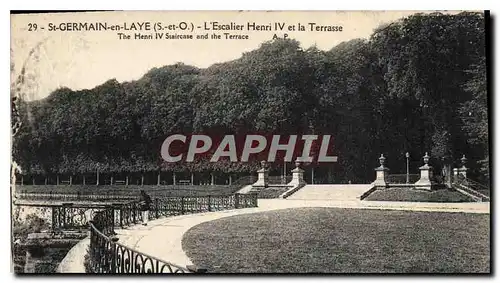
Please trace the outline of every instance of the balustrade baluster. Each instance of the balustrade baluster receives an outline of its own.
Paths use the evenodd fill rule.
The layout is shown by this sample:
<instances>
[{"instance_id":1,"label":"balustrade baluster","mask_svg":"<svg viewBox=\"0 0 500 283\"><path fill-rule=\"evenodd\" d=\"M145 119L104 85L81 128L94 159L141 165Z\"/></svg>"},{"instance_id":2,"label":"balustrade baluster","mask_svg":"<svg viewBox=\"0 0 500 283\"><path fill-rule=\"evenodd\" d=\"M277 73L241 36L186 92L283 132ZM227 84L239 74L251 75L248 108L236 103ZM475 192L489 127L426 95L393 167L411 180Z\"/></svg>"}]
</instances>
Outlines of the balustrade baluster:
<instances>
[{"instance_id":1,"label":"balustrade baluster","mask_svg":"<svg viewBox=\"0 0 500 283\"><path fill-rule=\"evenodd\" d=\"M234 205L235 209L238 209L239 208L239 204L240 196L237 192L234 196Z\"/></svg>"},{"instance_id":2,"label":"balustrade baluster","mask_svg":"<svg viewBox=\"0 0 500 283\"><path fill-rule=\"evenodd\" d=\"M113 237L112 239L111 237L111 264L110 273L114 274L115 273L117 268L116 269L117 263L116 265L117 255L117 246L116 241L117 243L118 239L117 237Z\"/></svg>"},{"instance_id":3,"label":"balustrade baluster","mask_svg":"<svg viewBox=\"0 0 500 283\"><path fill-rule=\"evenodd\" d=\"M181 215L184 215L184 205L185 201L184 197L181 197Z\"/></svg>"},{"instance_id":4,"label":"balustrade baluster","mask_svg":"<svg viewBox=\"0 0 500 283\"><path fill-rule=\"evenodd\" d=\"M58 227L57 218L57 208L54 206L51 207L52 213L52 231L56 231Z\"/></svg>"}]
</instances>

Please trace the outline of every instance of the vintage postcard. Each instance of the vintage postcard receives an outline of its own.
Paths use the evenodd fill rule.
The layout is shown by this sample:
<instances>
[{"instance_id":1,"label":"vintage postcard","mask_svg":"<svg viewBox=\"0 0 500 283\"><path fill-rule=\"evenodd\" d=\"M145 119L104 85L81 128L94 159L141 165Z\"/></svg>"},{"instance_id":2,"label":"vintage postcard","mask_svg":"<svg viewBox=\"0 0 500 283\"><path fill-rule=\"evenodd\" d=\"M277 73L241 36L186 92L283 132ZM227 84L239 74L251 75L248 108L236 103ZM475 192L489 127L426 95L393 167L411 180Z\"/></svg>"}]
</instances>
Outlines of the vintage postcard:
<instances>
[{"instance_id":1,"label":"vintage postcard","mask_svg":"<svg viewBox=\"0 0 500 283\"><path fill-rule=\"evenodd\" d=\"M491 274L490 177L490 132L491 94L488 89L490 32L490 12L486 11L125 11L85 12L11 12L11 123L12 273L82 273L114 274L177 273L384 274Z\"/></svg>"}]
</instances>

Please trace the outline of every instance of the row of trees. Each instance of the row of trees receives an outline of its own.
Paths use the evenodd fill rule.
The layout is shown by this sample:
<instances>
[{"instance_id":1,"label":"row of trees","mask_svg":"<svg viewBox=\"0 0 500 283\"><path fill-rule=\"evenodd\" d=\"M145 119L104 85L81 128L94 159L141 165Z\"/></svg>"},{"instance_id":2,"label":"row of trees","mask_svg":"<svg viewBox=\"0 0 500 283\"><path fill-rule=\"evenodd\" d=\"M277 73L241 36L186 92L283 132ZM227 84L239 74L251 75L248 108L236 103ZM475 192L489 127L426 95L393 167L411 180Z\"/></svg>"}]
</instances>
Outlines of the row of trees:
<instances>
[{"instance_id":1,"label":"row of trees","mask_svg":"<svg viewBox=\"0 0 500 283\"><path fill-rule=\"evenodd\" d=\"M206 162L165 164L160 157L160 145L168 135L176 133L240 134L260 132L286 134L331 134L334 138L334 149L339 161L322 172L339 181L371 181L379 153L384 153L393 172L405 172L405 152L411 152L413 170L422 164L421 157L428 150L434 166L455 163L465 153L475 174L489 177L488 124L485 46L485 20L482 14L462 13L457 15L414 15L378 28L369 40L357 39L342 43L325 52L314 47L303 49L298 41L279 39L264 43L256 50L243 54L241 58L202 69L180 63L151 70L137 81L120 83L113 79L92 89L76 91L66 88L56 90L44 100L22 101L17 106L23 124L13 143L14 159L26 173L62 173L105 172L142 172L163 170L200 172L205 170L228 172L255 171L259 163Z\"/></svg>"}]
</instances>

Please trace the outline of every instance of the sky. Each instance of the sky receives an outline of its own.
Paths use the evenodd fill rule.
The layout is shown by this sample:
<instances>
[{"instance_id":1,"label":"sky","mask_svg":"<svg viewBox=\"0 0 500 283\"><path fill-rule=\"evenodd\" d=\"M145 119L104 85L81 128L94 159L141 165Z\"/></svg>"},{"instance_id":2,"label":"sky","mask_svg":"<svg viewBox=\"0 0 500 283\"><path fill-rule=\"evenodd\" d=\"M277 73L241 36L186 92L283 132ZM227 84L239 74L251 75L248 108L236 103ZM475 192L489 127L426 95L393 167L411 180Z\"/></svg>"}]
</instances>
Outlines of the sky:
<instances>
[{"instance_id":1,"label":"sky","mask_svg":"<svg viewBox=\"0 0 500 283\"><path fill-rule=\"evenodd\" d=\"M180 62L199 67L207 67L215 63L223 62L239 58L245 52L257 49L261 43L272 39L274 35L282 36L286 33L291 37L299 41L304 49L314 45L319 49L328 50L342 42L357 38L369 38L374 29L385 23L389 23L418 11L409 11L321 12L317 11L305 12L178 12L132 12L128 12L106 12L11 15L11 56L12 66L11 79L16 78L20 73L22 66L26 66L30 84L24 88L25 98L30 100L43 98L59 87L68 87L75 90L92 88L114 78L121 82L139 79L150 69ZM194 27L201 26L215 22L227 24L232 23L246 26L244 31L230 31L231 34L248 35L249 39L243 40L216 39L198 40L181 40L171 39L147 40L143 39L131 40L120 39L116 31L50 31L50 26L68 23L106 23L112 25L138 25L145 22L176 25L182 22ZM292 31L288 32L264 31L246 31L247 23L262 25L285 23L285 27L302 25L309 29L308 23L327 26L342 26L342 32L313 31ZM195 32L185 31L161 31L170 33L200 35L216 33L224 39L224 31L207 31L195 28ZM133 38L137 31L126 31ZM154 34L155 32L146 31L141 34ZM31 56L30 51L39 46ZM38 27L34 31L34 23Z\"/></svg>"}]
</instances>

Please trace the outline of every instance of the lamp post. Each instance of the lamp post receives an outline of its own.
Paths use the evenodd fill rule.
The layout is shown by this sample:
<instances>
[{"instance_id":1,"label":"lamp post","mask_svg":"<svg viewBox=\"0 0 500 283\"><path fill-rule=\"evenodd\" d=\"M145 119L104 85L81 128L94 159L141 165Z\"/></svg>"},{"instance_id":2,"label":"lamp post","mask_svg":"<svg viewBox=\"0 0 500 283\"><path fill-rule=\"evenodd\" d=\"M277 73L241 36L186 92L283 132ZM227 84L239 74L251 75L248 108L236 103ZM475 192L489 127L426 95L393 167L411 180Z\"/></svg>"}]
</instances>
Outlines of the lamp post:
<instances>
[{"instance_id":1,"label":"lamp post","mask_svg":"<svg viewBox=\"0 0 500 283\"><path fill-rule=\"evenodd\" d=\"M286 180L287 175L286 170L286 159L284 159L284 180L283 181L285 185L287 181Z\"/></svg>"},{"instance_id":2,"label":"lamp post","mask_svg":"<svg viewBox=\"0 0 500 283\"><path fill-rule=\"evenodd\" d=\"M406 172L406 182L407 184L411 183L409 181L409 159L410 155L409 152L406 152L406 162L407 160L406 165L407 165L406 168L407 169Z\"/></svg>"}]
</instances>

